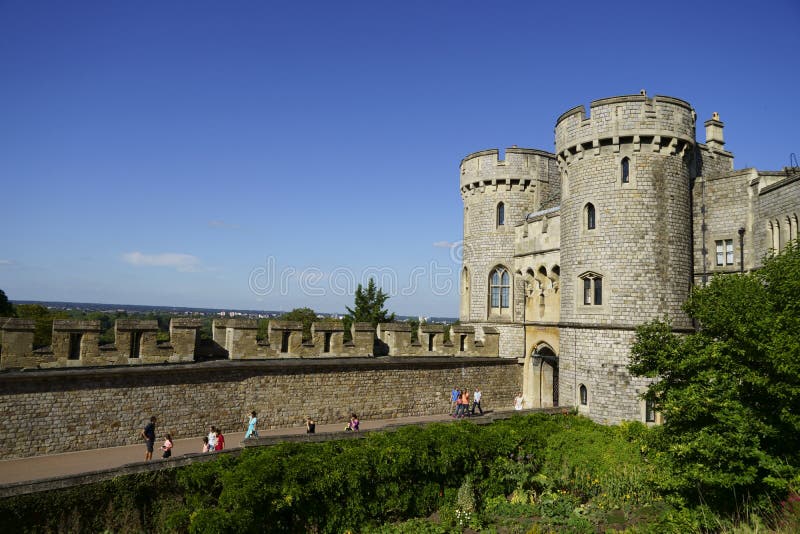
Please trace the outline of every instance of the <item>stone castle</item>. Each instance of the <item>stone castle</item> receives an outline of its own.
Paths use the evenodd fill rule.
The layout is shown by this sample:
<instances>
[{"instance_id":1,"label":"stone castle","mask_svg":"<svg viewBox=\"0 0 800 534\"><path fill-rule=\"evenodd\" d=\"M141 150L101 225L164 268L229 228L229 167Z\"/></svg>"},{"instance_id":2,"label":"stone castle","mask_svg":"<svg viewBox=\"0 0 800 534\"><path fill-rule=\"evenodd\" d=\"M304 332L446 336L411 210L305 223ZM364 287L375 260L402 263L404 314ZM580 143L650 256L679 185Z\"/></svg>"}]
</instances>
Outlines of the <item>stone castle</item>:
<instances>
[{"instance_id":1,"label":"stone castle","mask_svg":"<svg viewBox=\"0 0 800 534\"><path fill-rule=\"evenodd\" d=\"M210 340L199 340L199 319L173 318L168 341L159 342L157 321L118 320L113 343L100 345L100 321L54 320L51 347L33 348L35 321L12 318L0 319L0 406L8 430L0 435L0 459L136 443L141 422L153 415L177 437L201 435L212 422L228 430L242 427L244 414L257 409L266 428L297 426L310 414L320 423L344 421L353 410L365 419L428 415L450 411L449 391L454 387L481 388L488 409L508 409L521 389L526 407L572 406L601 423L628 420L657 422L658 414L639 399L649 380L631 377L626 368L637 325L667 316L678 333L695 328L681 308L691 288L715 275L755 270L764 256L797 238L800 209L800 168L779 171L733 170L733 155L724 149L723 124L716 114L705 123L706 143L695 141L695 113L687 101L661 96L650 98L644 94L596 100L587 114L581 105L566 112L555 123L555 153L516 147L472 153L460 163L460 189L464 204L464 237L459 326L422 325L414 338L408 323L353 324L347 342L342 322L315 322L309 339L303 339L301 323L272 320L266 340L259 339L256 320L215 319ZM390 357L375 358L377 345ZM68 441L54 428L67 429Z\"/></svg>"},{"instance_id":2,"label":"stone castle","mask_svg":"<svg viewBox=\"0 0 800 534\"><path fill-rule=\"evenodd\" d=\"M763 256L797 238L800 209L800 169L796 167L776 171L734 170L732 153L724 149L723 124L716 112L705 124L705 144L696 141L696 113L688 102L673 97L659 96L649 98L643 90L640 95L620 96L592 101L588 114L582 105L568 110L555 121L555 153L513 146L502 154L495 149L471 153L460 164L460 190L464 206L460 317L461 323L500 331L500 357L518 358L523 365L522 386L527 407L571 406L601 422L628 420L656 422L658 415L638 397L650 381L629 375L627 365L636 327L650 320L668 318L676 332L687 332L695 326L681 308L693 285L704 284L713 276L757 269Z\"/></svg>"}]
</instances>

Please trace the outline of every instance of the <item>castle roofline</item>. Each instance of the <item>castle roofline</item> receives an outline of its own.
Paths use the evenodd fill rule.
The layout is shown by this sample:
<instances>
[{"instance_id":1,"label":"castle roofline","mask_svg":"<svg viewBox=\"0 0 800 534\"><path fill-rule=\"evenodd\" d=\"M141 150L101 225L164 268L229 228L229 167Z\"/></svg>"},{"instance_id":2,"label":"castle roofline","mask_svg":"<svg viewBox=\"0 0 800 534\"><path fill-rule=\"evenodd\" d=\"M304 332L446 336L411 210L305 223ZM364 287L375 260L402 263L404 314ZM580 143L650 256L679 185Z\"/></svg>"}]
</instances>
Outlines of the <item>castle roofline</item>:
<instances>
[{"instance_id":1,"label":"castle roofline","mask_svg":"<svg viewBox=\"0 0 800 534\"><path fill-rule=\"evenodd\" d=\"M553 159L556 157L553 153L538 149L514 147L505 148L506 155L510 153L536 155ZM470 153L461 160L462 165L467 161L474 158L493 155L500 161L499 154L499 149L495 148Z\"/></svg>"},{"instance_id":2,"label":"castle roofline","mask_svg":"<svg viewBox=\"0 0 800 534\"><path fill-rule=\"evenodd\" d=\"M629 102L639 102L654 101L671 103L687 109L692 110L691 106L687 101L674 97L663 95L656 95L651 98L646 95L638 94L634 95L623 95L608 97L591 101L589 109L605 105ZM578 112L582 112L584 120L591 115L586 113L585 106L580 105L572 108L560 115L556 121L556 126L565 118Z\"/></svg>"}]
</instances>

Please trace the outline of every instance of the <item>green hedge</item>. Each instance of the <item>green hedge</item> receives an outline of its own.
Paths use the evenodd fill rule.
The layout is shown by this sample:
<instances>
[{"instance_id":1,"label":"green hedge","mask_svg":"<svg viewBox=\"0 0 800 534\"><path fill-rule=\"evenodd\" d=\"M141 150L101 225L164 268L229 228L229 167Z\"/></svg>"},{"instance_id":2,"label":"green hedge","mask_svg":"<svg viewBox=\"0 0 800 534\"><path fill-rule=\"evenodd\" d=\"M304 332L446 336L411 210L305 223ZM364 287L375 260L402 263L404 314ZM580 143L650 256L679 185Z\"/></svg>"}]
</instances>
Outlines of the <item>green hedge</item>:
<instances>
[{"instance_id":1,"label":"green hedge","mask_svg":"<svg viewBox=\"0 0 800 534\"><path fill-rule=\"evenodd\" d=\"M393 432L369 433L364 438L312 443L290 443L244 451L236 458L224 455L216 460L149 474L128 476L93 485L0 500L0 519L15 531L126 532L317 532L420 531L437 532L484 524L506 514L527 514L526 521L534 517L548 528L579 532L618 526L629 520L648 521L662 529L679 521L696 526L696 516L674 500L668 505L654 490L658 476L647 457L649 431L642 425L600 426L582 417L540 415L514 416L482 427L466 422L405 427ZM437 511L441 525L415 519L429 516Z\"/></svg>"}]
</instances>

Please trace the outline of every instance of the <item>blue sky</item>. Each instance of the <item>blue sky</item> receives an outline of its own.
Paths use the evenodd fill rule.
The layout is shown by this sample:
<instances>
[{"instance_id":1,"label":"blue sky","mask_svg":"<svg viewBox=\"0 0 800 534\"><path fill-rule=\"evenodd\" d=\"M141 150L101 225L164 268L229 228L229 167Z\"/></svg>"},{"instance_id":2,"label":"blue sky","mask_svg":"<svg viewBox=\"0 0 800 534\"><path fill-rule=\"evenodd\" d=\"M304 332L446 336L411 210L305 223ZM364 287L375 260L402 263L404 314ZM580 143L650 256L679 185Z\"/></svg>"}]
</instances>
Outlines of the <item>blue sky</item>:
<instances>
[{"instance_id":1,"label":"blue sky","mask_svg":"<svg viewBox=\"0 0 800 534\"><path fill-rule=\"evenodd\" d=\"M462 157L477 150L514 145L552 150L554 120L567 109L602 97L646 91L686 99L697 109L699 126L717 110L725 124L726 147L736 154L736 166L781 169L800 148L797 126L800 122L800 4L794 1L664 3L652 2L436 2L47 2L0 0L0 224L0 286L12 300L58 300L273 310L305 306L333 313L352 303L352 285L375 274L392 296L388 308L401 314L457 316L457 263L450 245L463 237L457 167Z\"/></svg>"}]
</instances>

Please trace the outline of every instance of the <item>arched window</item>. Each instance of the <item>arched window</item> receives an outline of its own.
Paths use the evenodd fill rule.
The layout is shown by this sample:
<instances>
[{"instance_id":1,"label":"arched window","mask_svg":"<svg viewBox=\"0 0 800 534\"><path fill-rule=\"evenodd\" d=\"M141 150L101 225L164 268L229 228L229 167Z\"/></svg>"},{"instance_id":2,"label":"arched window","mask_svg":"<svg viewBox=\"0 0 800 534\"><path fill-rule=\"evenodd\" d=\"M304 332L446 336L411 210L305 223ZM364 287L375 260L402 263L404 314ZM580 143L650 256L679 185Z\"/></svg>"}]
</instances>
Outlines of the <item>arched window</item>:
<instances>
[{"instance_id":1,"label":"arched window","mask_svg":"<svg viewBox=\"0 0 800 534\"><path fill-rule=\"evenodd\" d=\"M497 226L503 226L505 223L505 213L504 204L505 203L501 202L497 205Z\"/></svg>"},{"instance_id":2,"label":"arched window","mask_svg":"<svg viewBox=\"0 0 800 534\"><path fill-rule=\"evenodd\" d=\"M588 404L588 394L587 389L585 385L581 384L579 392L580 396L580 404L584 406Z\"/></svg>"},{"instance_id":3,"label":"arched window","mask_svg":"<svg viewBox=\"0 0 800 534\"><path fill-rule=\"evenodd\" d=\"M587 230L592 230L596 228L595 206L591 203L587 203L585 207L585 222Z\"/></svg>"},{"instance_id":4,"label":"arched window","mask_svg":"<svg viewBox=\"0 0 800 534\"><path fill-rule=\"evenodd\" d=\"M498 267L492 271L490 278L490 306L496 311L500 311L509 308L510 278L508 270L503 267Z\"/></svg>"},{"instance_id":5,"label":"arched window","mask_svg":"<svg viewBox=\"0 0 800 534\"><path fill-rule=\"evenodd\" d=\"M630 159L626 157L621 160L621 183L625 184L629 183L630 179L629 169L630 163Z\"/></svg>"}]
</instances>

